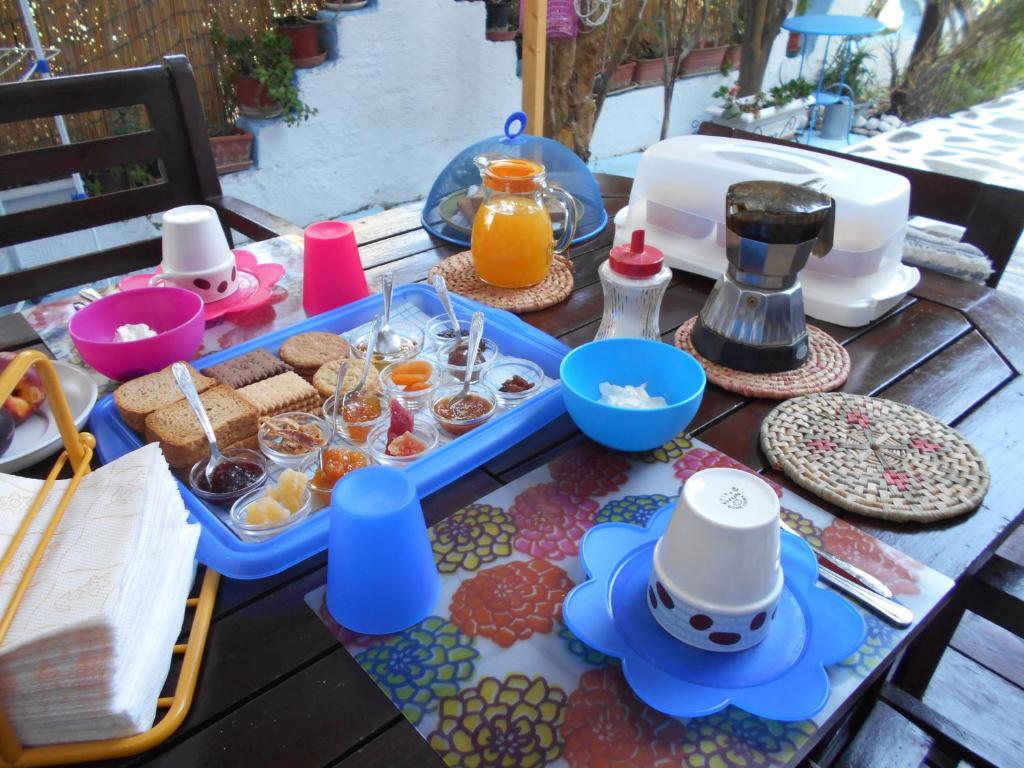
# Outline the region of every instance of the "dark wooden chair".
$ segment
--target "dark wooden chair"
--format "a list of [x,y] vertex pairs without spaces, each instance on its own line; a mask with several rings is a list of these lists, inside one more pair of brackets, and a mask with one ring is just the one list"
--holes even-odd
[[[256,240],[302,231],[297,227],[256,207],[222,194],[207,134],[207,127],[190,65],[183,55],[166,56],[161,64],[138,68],[0,85],[0,124],[74,113],[142,106],[148,117],[149,129],[134,133],[0,155],[0,181],[11,187],[133,164],[157,164],[160,177],[148,185],[0,216],[0,248],[166,211],[180,205],[202,203],[215,208],[230,239],[230,229]],[[158,264],[161,257],[160,238],[154,238],[0,276],[0,306],[10,303]]]
[[745,139],[799,148],[861,163],[892,172],[907,178],[911,186],[910,213],[965,227],[962,241],[976,246],[992,260],[993,272],[986,283],[991,287],[997,286],[1024,229],[1024,192],[986,184],[973,180],[905,167],[885,162],[805,145],[735,129],[705,121],[699,128],[699,134]]

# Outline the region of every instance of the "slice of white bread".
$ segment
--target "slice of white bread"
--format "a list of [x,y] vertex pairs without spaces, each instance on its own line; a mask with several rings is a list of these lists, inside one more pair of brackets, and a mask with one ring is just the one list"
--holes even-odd
[[[183,400],[153,412],[145,419],[145,436],[149,442],[159,442],[169,465],[175,469],[188,469],[198,460],[209,457],[209,446],[198,420],[187,402]],[[227,446],[249,438],[258,432],[258,410],[228,386],[218,385],[202,393],[200,398],[206,410],[220,445]]]
[[[157,410],[178,401],[183,401],[184,397],[176,384],[170,366],[160,371],[137,378],[122,384],[114,393],[115,404],[120,414],[129,427],[140,434],[144,432],[147,416]],[[195,384],[197,391],[201,393],[215,386],[217,382],[213,379],[202,375],[189,364],[186,364]]]

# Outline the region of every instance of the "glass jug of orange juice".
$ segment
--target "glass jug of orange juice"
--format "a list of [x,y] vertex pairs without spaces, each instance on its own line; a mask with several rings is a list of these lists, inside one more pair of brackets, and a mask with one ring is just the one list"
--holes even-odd
[[[574,198],[562,188],[547,186],[545,168],[541,163],[526,159],[477,157],[474,161],[480,169],[483,183],[483,201],[474,219],[471,237],[471,253],[476,272],[483,281],[495,286],[507,288],[520,288],[540,283],[547,275],[554,254],[563,255],[574,236],[576,225],[576,206]],[[565,211],[565,225],[558,243],[554,243],[552,220],[545,204],[550,199]]]

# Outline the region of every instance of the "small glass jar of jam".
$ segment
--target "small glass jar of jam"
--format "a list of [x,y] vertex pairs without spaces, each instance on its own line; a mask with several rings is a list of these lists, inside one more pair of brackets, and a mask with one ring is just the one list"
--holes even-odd
[[454,436],[462,435],[486,422],[493,416],[496,409],[496,400],[494,392],[488,387],[481,384],[471,385],[466,397],[460,398],[463,384],[454,384],[439,389],[431,403],[431,412],[442,429]]
[[[337,427],[340,433],[354,444],[361,444],[365,442],[368,434],[374,427],[388,418],[388,405],[386,397],[374,392],[365,392],[358,397],[342,396],[342,402],[338,409]],[[323,405],[323,413],[329,424],[334,412],[334,399],[332,395]]]
[[245,494],[263,485],[267,479],[267,459],[259,452],[247,449],[237,449],[223,451],[223,461],[214,468],[212,479],[208,481],[205,474],[207,459],[199,460],[191,469],[189,478],[191,490],[203,500],[216,505],[229,505]]

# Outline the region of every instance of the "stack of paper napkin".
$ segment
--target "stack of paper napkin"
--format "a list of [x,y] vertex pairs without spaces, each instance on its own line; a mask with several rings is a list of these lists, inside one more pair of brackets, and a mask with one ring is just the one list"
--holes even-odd
[[[25,746],[125,736],[147,730],[154,721],[157,702],[182,625],[185,604],[192,582],[199,526],[190,524],[177,485],[157,444],[149,444],[84,477],[47,548],[0,649],[0,702]],[[6,609],[34,551],[69,481],[57,482],[9,567],[0,577],[0,613]],[[0,550],[5,552],[43,481],[0,474]]]

